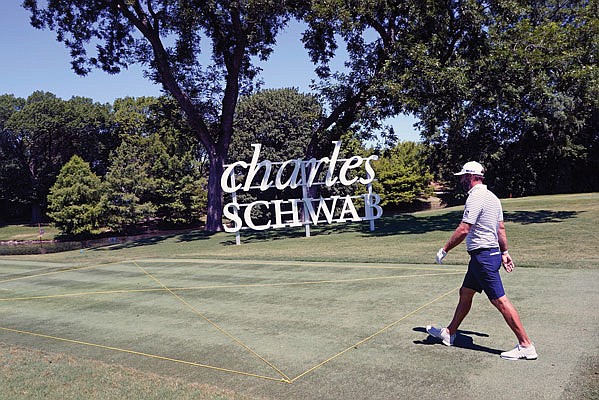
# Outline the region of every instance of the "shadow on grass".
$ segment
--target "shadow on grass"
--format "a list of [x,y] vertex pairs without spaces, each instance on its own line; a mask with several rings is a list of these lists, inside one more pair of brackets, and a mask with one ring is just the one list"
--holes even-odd
[[[410,214],[401,214],[386,216],[375,221],[375,231],[370,231],[370,226],[368,222],[351,223],[339,223],[323,225],[310,225],[311,234],[315,236],[320,235],[327,235],[339,233],[358,233],[367,236],[387,236],[401,234],[421,234],[436,230],[451,231],[457,226],[462,216],[462,211],[453,211],[444,214],[429,216],[418,216]],[[276,240],[288,238],[297,238],[305,236],[305,231],[303,227],[293,228],[273,229],[261,231],[255,231],[245,230],[241,231],[242,243],[248,243],[269,240]],[[235,245],[235,240],[231,239],[222,243]]]
[[[299,228],[289,228],[273,229],[261,231],[241,230],[241,243],[245,244],[285,239],[305,237],[305,231],[303,227]],[[232,234],[231,239],[225,240],[221,242],[224,245],[237,245],[234,237]],[[316,235],[323,234],[320,230],[316,233],[313,227],[311,232]],[[343,232],[351,232],[353,229],[345,230]]]
[[[490,335],[484,333],[462,330],[458,330],[454,342],[453,347],[462,348],[470,350],[483,352],[498,355],[504,350],[495,349],[475,344],[472,336],[487,337]],[[423,345],[433,345],[442,343],[439,339],[429,335],[424,327],[414,327],[413,331],[424,333],[428,335],[424,340],[420,340],[414,341],[414,344]]]
[[146,237],[134,240],[128,240],[121,242],[115,239],[112,243],[109,239],[108,244],[94,248],[94,250],[106,251],[128,249],[139,247],[155,245],[170,239],[176,238],[180,241],[188,242],[198,240],[207,240],[216,233],[212,232],[208,232],[200,230],[188,231],[190,232],[166,234]]
[[[404,234],[422,234],[434,231],[452,232],[458,224],[464,213],[460,210],[433,215],[400,214],[385,216],[375,221],[375,231],[370,231],[369,222],[349,223],[341,223],[322,225],[311,225],[311,235],[327,235],[341,233],[356,233],[365,236],[380,237]],[[527,211],[505,212],[505,221],[523,224],[558,223],[576,217],[579,212],[571,211],[556,211],[541,210],[537,211]],[[184,233],[176,233],[140,239],[123,243],[110,244],[106,247],[98,248],[108,250],[117,250],[157,244],[171,238],[175,238],[182,242],[187,242],[199,240],[206,240],[212,237],[215,233],[199,230],[195,230]],[[260,231],[242,230],[241,235],[242,243],[250,243],[304,237],[306,232],[302,226],[294,228],[271,229]],[[221,243],[224,245],[235,245],[235,238],[232,236]]]
[[421,234],[433,231],[451,231],[456,228],[463,215],[463,211],[453,211],[442,214],[425,216],[408,214],[399,214],[375,221],[376,230],[370,233],[375,236],[383,236],[399,234]]
[[580,212],[572,211],[559,211],[539,210],[537,211],[526,211],[506,212],[504,216],[505,220],[509,222],[513,222],[523,224],[554,223],[562,222],[568,219],[577,217]]

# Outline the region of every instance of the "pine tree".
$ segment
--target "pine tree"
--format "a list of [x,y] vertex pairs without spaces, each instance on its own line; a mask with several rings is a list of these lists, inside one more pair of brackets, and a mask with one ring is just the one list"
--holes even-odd
[[374,184],[374,191],[381,196],[381,206],[396,207],[408,204],[414,202],[419,196],[430,194],[430,183],[433,177],[425,163],[421,150],[423,145],[412,142],[400,142],[397,146],[385,152],[374,165],[377,179]]
[[100,200],[102,193],[102,184],[99,177],[92,172],[89,164],[75,154],[61,169],[56,182],[51,188],[48,197],[49,216],[57,227],[63,234],[77,236],[98,233],[100,228],[101,212]]

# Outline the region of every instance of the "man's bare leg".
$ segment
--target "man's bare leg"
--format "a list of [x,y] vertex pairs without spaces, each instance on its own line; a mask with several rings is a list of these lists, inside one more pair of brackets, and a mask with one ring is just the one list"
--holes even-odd
[[454,313],[453,318],[451,322],[447,327],[451,335],[456,334],[458,328],[471,309],[472,300],[477,291],[461,286],[459,294],[459,302]]
[[524,347],[528,347],[532,345],[532,343],[526,333],[520,319],[517,311],[508,298],[505,295],[495,300],[491,300],[491,303],[500,311],[504,318],[506,322],[516,336],[518,340],[520,345]]

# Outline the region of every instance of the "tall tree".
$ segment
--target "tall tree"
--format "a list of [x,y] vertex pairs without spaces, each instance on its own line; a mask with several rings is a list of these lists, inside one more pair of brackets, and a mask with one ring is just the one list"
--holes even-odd
[[[217,1],[184,0],[175,2],[163,0],[106,0],[90,1],[68,0],[50,0],[42,2],[35,0],[25,0],[24,5],[32,14],[32,25],[38,28],[49,28],[57,32],[57,40],[63,42],[71,50],[73,70],[83,76],[93,68],[98,67],[109,73],[116,73],[134,63],[139,63],[146,67],[146,76],[163,86],[164,90],[172,95],[185,114],[196,137],[206,149],[210,164],[208,187],[208,211],[206,229],[210,231],[222,230],[222,193],[220,179],[233,132],[234,113],[239,94],[251,93],[258,70],[252,64],[252,57],[266,59],[271,52],[278,32],[287,21],[288,10],[286,2],[273,0]],[[210,49],[205,55],[201,46],[205,41]],[[95,44],[95,51],[89,55],[90,42]]]
[[[296,89],[290,88],[265,90],[242,98],[239,103],[236,112],[235,128],[236,132],[232,142],[229,154],[229,161],[245,160],[249,162],[254,152],[253,144],[261,144],[260,159],[276,162],[302,158],[310,139],[309,133],[313,130],[316,123],[322,115],[322,108],[315,96],[301,93]],[[301,188],[292,189],[288,188],[280,192],[275,187],[263,192],[255,191],[248,193],[237,193],[239,201],[243,203],[249,203],[257,199],[265,200],[294,198],[293,193],[298,191],[301,196]],[[255,219],[270,219],[270,211],[263,212],[256,208],[253,215]],[[286,171],[282,181],[288,180],[291,175],[291,171]],[[256,178],[255,183],[260,179]]]
[[116,232],[126,232],[131,229],[136,229],[143,224],[148,223],[155,218],[158,205],[156,199],[156,192],[162,185],[161,177],[152,173],[153,170],[160,170],[160,166],[164,167],[167,157],[164,147],[157,134],[146,137],[134,136],[124,139],[121,144],[113,153],[111,157],[111,164],[105,179],[106,191],[104,192],[103,205],[105,212],[107,226]]
[[[303,38],[321,79],[318,87],[330,110],[314,132],[308,150],[308,156],[325,149],[322,144],[338,138],[350,125],[359,123],[368,134],[386,117],[405,112],[413,113],[418,117],[425,140],[435,146],[431,164],[442,170],[441,177],[468,159],[478,159],[506,178],[489,175],[490,181],[499,185],[502,193],[552,192],[599,186],[599,179],[582,175],[580,171],[596,169],[598,164],[598,92],[597,45],[599,34],[598,0],[412,0],[397,2],[382,0],[315,0],[300,15],[310,24]],[[341,45],[345,45],[349,57],[342,70],[331,70],[331,62]]]
[[185,156],[181,157],[168,154],[166,147],[157,133],[146,137],[135,136],[125,139],[112,155],[110,168],[105,178],[105,188],[103,202],[105,224],[115,232],[125,232],[138,229],[144,225],[163,226],[198,224],[200,215],[205,211],[205,181],[198,173],[197,163]]
[[[119,214],[117,204],[122,204],[120,199],[128,196],[124,191],[137,194],[137,202],[151,202],[154,206],[150,217],[162,225],[169,225],[198,223],[201,215],[205,215],[206,203],[206,155],[201,144],[196,141],[190,133],[190,127],[186,124],[181,112],[171,97],[164,96],[159,98],[147,97],[117,99],[114,104],[114,115],[115,129],[124,143],[114,155],[112,162],[117,164],[117,168],[112,168],[107,180],[111,183],[110,190],[121,193],[112,197],[115,204],[106,203],[113,210],[112,214]],[[147,175],[149,180],[156,180],[156,185],[147,185],[148,180],[141,180],[142,185],[136,189],[136,182],[129,179],[131,173],[141,176]],[[115,224],[124,226],[141,223],[144,217],[142,212],[138,218],[133,218],[126,224]],[[123,173],[123,169],[136,168],[135,172],[128,171]],[[127,185],[117,185],[122,177]]]
[[109,152],[115,145],[110,123],[110,107],[106,104],[93,103],[90,99],[75,97],[67,101],[61,99],[50,93],[44,92],[34,92],[17,112],[12,113],[9,119],[5,122],[3,131],[12,153],[12,159],[22,179],[19,183],[21,187],[21,201],[31,206],[31,222],[39,222],[45,212],[47,195],[61,168],[76,153],[90,163],[93,170],[101,174],[105,172]]
[[26,100],[22,98],[17,98],[13,95],[4,94],[0,98],[0,224],[13,219],[21,219],[25,218],[25,214],[22,210],[25,196],[26,186],[22,183],[27,181],[27,173],[20,166],[18,137],[8,129],[5,128],[5,125],[12,115],[17,112],[25,106]]
[[310,138],[306,133],[313,130],[317,122],[322,116],[322,108],[314,95],[304,94],[293,88],[263,90],[253,95],[242,98],[237,108],[235,125],[236,133],[232,143],[229,157],[230,161],[245,160],[250,160],[254,150],[250,144],[257,143],[262,145],[261,153],[264,159],[268,159],[276,162],[302,157]]
[[[389,117],[417,111],[423,93],[432,95],[427,80],[435,77],[434,65],[450,65],[463,57],[476,57],[479,38],[484,35],[479,18],[481,5],[477,1],[415,0],[392,2],[385,0],[316,0],[299,14],[309,25],[302,39],[316,67],[320,80],[315,86],[319,91],[328,112],[313,132],[307,151],[308,158],[320,151],[329,151],[322,144],[338,139],[350,128],[366,137],[377,131],[392,135],[394,130],[384,125],[384,120]],[[347,60],[340,70],[332,70],[332,61],[339,52],[339,46],[345,46]]]
[[[205,209],[205,180],[200,174],[201,170],[200,165],[190,151],[177,152],[176,146],[171,143],[173,138],[164,132],[150,130],[152,119],[138,125],[145,129],[137,133],[129,132],[123,135],[122,144],[112,153],[110,166],[105,178],[105,189],[102,201],[106,225],[116,232],[125,232],[138,229],[144,225],[165,226],[197,224]],[[130,112],[128,120],[135,119],[135,112]],[[128,99],[125,104],[134,104]],[[146,99],[139,103],[145,103]],[[124,115],[119,116],[124,119]]]
[[599,168],[599,70],[597,66],[597,44],[599,40],[599,3],[595,0],[547,0],[518,1],[501,0],[482,2],[474,9],[480,32],[475,57],[462,54],[446,63],[433,53],[423,55],[430,67],[421,71],[423,91],[413,93],[418,105],[414,108],[421,120],[425,139],[433,145],[432,164],[439,167],[442,179],[451,177],[450,172],[470,158],[481,162],[488,168],[487,180],[500,195],[519,195],[564,192],[599,189],[599,179],[582,172]]

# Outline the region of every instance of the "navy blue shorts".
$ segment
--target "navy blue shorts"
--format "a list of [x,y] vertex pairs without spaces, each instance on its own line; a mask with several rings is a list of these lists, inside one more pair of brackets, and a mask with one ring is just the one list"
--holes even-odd
[[469,252],[471,257],[467,272],[462,286],[473,290],[479,293],[484,290],[489,300],[497,299],[505,295],[505,293],[499,271],[501,267],[502,259],[500,250],[496,248],[492,249],[479,249]]

